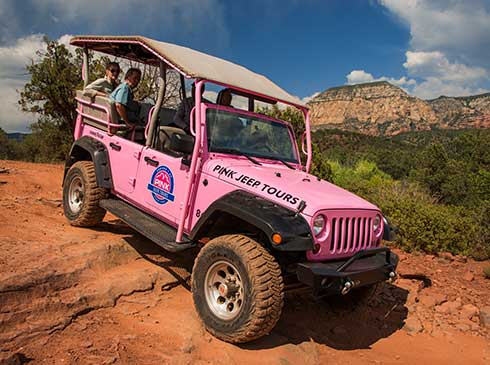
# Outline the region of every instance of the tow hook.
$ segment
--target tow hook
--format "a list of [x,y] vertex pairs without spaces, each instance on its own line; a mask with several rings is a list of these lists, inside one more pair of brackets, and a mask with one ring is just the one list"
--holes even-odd
[[391,271],[389,274],[389,280],[388,278],[389,283],[393,283],[397,280],[397,276],[398,276],[396,272],[395,271]]
[[344,284],[343,289],[342,287],[341,293],[342,295],[346,295],[354,286],[354,284],[349,278]]

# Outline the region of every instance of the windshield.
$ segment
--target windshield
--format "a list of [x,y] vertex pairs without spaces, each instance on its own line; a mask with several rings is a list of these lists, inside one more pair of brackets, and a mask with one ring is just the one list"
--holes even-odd
[[245,115],[240,113],[208,108],[206,114],[206,118],[208,146],[210,152],[220,152],[242,154],[253,156],[298,163],[294,145],[290,134],[287,125],[255,116]]

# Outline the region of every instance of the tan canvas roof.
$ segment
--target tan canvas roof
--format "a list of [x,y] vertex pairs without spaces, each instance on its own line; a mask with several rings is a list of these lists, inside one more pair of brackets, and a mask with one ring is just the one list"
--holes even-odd
[[253,92],[299,106],[306,107],[305,103],[289,94],[264,76],[253,72],[242,66],[189,48],[138,36],[75,36],[70,43],[75,46],[84,47],[89,49],[154,65],[158,65],[159,61],[163,60],[189,78],[200,78],[231,86],[240,89]]

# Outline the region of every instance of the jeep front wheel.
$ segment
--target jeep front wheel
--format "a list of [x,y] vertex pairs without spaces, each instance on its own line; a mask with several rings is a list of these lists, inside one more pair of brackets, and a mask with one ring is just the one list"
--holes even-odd
[[257,242],[243,235],[225,235],[214,239],[205,245],[201,250],[194,264],[192,275],[192,291],[195,307],[206,329],[216,337],[228,342],[237,343],[248,342],[268,334],[276,324],[281,314],[283,303],[283,284],[280,267],[272,256]]
[[105,215],[106,211],[99,206],[99,201],[106,196],[106,190],[97,186],[94,164],[90,161],[78,161],[71,167],[66,176],[63,187],[63,203],[64,213],[71,225],[85,227],[89,227],[101,222]]

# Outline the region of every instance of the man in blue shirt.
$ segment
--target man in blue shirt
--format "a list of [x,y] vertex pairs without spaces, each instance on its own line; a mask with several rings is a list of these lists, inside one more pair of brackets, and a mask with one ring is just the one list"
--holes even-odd
[[141,71],[136,68],[130,68],[126,73],[124,81],[110,94],[110,98],[115,102],[115,106],[121,120],[129,127],[133,128],[137,120],[139,113],[139,104],[133,100],[133,90],[139,84],[141,77]]

